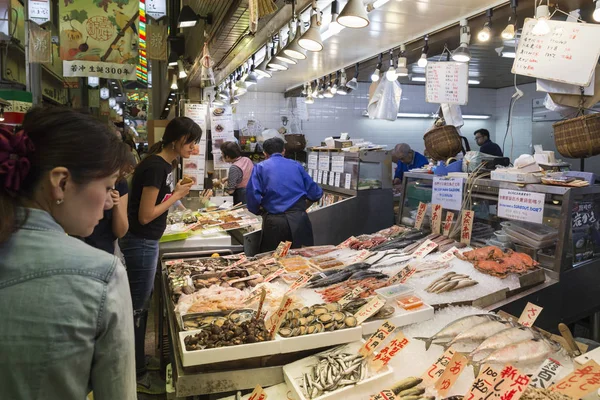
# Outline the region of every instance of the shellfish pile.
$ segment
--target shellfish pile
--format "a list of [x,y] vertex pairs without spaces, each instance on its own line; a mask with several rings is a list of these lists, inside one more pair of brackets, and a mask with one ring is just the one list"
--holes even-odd
[[285,338],[336,330],[353,327],[357,326],[357,321],[353,314],[347,311],[344,311],[339,303],[330,303],[328,304],[320,304],[309,307],[298,308],[288,311],[278,333]]
[[249,344],[267,341],[269,340],[269,336],[263,320],[252,319],[241,323],[238,325],[229,320],[224,322],[221,326],[214,324],[196,334],[185,337],[184,341],[187,351],[217,348],[245,344]]

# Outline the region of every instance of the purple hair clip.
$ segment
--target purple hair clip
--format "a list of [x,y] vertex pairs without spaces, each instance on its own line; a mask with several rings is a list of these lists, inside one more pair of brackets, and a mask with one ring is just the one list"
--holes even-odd
[[28,157],[34,150],[34,146],[27,134],[23,131],[13,134],[4,129],[0,129],[0,187],[14,193],[18,192],[30,169],[30,161]]

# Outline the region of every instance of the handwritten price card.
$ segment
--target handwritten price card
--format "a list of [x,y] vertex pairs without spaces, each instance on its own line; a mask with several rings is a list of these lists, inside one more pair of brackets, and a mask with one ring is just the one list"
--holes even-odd
[[278,309],[265,323],[266,327],[269,332],[271,338],[274,338],[280,327],[287,312],[293,305],[293,299],[286,294],[283,298]]
[[263,389],[260,385],[257,385],[254,390],[250,396],[248,400],[266,400],[267,398],[267,396]]
[[428,386],[432,384],[438,380],[443,374],[447,366],[451,360],[455,353],[454,348],[449,348],[441,357],[437,359],[435,363],[424,373],[422,377],[424,386]]
[[520,398],[530,382],[530,379],[528,375],[522,373],[516,368],[510,365],[506,365],[501,371],[495,382],[493,394],[495,398],[517,400]]
[[434,242],[429,239],[426,240],[426,241],[417,248],[413,254],[413,258],[414,257],[418,259],[422,259],[423,258],[434,250],[438,247],[438,244]]
[[546,389],[553,385],[560,377],[564,376],[565,367],[560,364],[556,359],[548,358],[532,376],[530,386],[538,388]]
[[390,286],[399,283],[404,283],[416,272],[416,268],[410,266],[410,264],[406,266],[395,275],[391,278],[390,278],[388,282],[388,286]]
[[351,187],[351,174],[347,173],[345,175],[344,188],[346,189],[350,189]]
[[442,206],[439,204],[432,204],[432,233],[439,234],[440,232],[442,217]]
[[449,261],[454,258],[456,253],[458,250],[457,248],[453,246],[452,248],[443,253],[439,260],[443,262],[445,262]]
[[282,275],[286,272],[284,268],[280,268],[274,272],[266,277],[264,280],[266,282],[270,282]]
[[314,153],[310,153],[308,156],[308,169],[315,170],[319,169],[318,168],[318,154]]
[[359,354],[366,357],[373,353],[385,340],[391,333],[395,330],[396,326],[388,321],[385,321],[371,336],[359,350]]
[[319,155],[318,164],[318,169],[322,171],[329,171],[330,165],[330,157],[329,153],[325,152],[321,152]]
[[351,292],[349,292],[342,297],[338,302],[341,306],[344,306],[349,303],[360,295],[365,289],[359,287],[355,287]]
[[359,325],[377,312],[385,305],[385,300],[384,300],[377,296],[376,296],[357,311],[355,315],[354,315],[357,320],[357,325]]
[[472,231],[473,221],[474,215],[474,211],[466,210],[462,212],[462,220],[461,239],[461,243],[470,244]]
[[332,163],[331,171],[337,173],[343,173],[344,171],[344,155],[336,155],[331,157]]
[[286,256],[288,252],[291,247],[292,243],[288,241],[284,242],[280,242],[280,243],[274,253],[274,258],[281,258]]
[[562,393],[571,397],[574,399],[579,399],[592,392],[600,388],[600,366],[595,361],[591,360],[580,367],[576,368],[573,372],[562,379],[556,384],[550,387],[550,390]]
[[463,354],[456,352],[452,357],[445,370],[436,383],[435,387],[439,394],[442,398],[446,397],[447,393],[454,384],[464,369],[468,362],[466,358]]
[[429,103],[439,103],[466,105],[468,101],[468,63],[452,62],[428,62],[426,70],[426,101]]
[[402,332],[399,332],[390,343],[375,355],[370,362],[370,366],[374,371],[378,371],[388,364],[395,355],[408,345],[409,341]]
[[370,400],[396,400],[397,398],[392,390],[387,390],[387,389],[382,391],[376,395],[370,397]]
[[302,287],[307,284],[310,279],[312,278],[312,274],[301,274],[301,276],[295,281],[292,284],[286,293],[290,293]]
[[454,216],[454,213],[450,212],[447,212],[443,226],[443,235],[445,236],[449,236],[452,225],[453,220]]
[[521,325],[529,327],[533,326],[535,321],[543,309],[543,308],[529,302],[528,302],[520,317],[518,321]]
[[485,400],[494,390],[494,385],[496,380],[499,375],[499,371],[491,367],[486,365],[482,369],[473,382],[467,393],[464,397],[464,400]]
[[415,219],[415,223],[414,227],[417,229],[421,229],[422,223],[423,223],[427,208],[427,204],[425,203],[420,202],[418,207],[417,214]]

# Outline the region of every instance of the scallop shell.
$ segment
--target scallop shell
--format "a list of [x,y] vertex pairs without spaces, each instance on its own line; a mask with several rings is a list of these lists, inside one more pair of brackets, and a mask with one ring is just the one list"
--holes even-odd
[[290,328],[295,329],[293,328],[297,328],[300,325],[299,320],[298,318],[294,318],[290,320]]
[[303,317],[299,318],[298,321],[300,326],[304,326],[308,325],[308,321],[307,318]]
[[344,323],[347,327],[353,327],[357,326],[357,319],[353,316],[346,316]]
[[324,332],[325,329],[323,324],[318,322],[314,325],[316,328],[315,333],[319,333]]
[[311,310],[310,307],[304,307],[301,309],[301,313],[303,317],[305,317],[311,314]]
[[318,328],[317,325],[309,325],[307,328],[307,334],[310,334],[317,333]]
[[312,324],[316,319],[317,318],[313,315],[309,315],[306,317],[307,323],[308,325]]
[[293,313],[293,317],[296,318],[300,318],[302,315],[301,310],[297,309],[293,309],[292,311]]
[[323,314],[327,314],[329,312],[327,308],[319,306],[314,308],[313,313],[315,316],[319,316]]
[[339,323],[343,322],[346,316],[344,316],[346,315],[342,312],[337,311],[332,314],[334,320]]
[[291,335],[293,337],[298,336],[300,333],[300,328],[294,328],[293,330],[292,328]]
[[291,309],[290,312],[289,310],[286,314],[286,317],[284,317],[288,320],[291,320],[293,317],[293,313]]
[[336,325],[335,321],[332,321],[332,322],[325,324],[324,327],[325,330],[331,331],[335,330],[336,326]]
[[299,335],[304,335],[306,334],[308,329],[307,328],[306,326],[300,326],[299,328],[300,332]]
[[394,314],[395,312],[395,308],[391,306],[384,306],[376,315],[377,318],[380,319],[386,318]]

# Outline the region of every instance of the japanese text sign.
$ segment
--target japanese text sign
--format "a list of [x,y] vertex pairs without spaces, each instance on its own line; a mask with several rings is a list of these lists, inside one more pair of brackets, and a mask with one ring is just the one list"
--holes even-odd
[[270,282],[280,276],[286,272],[284,268],[280,268],[274,272],[266,277],[264,280],[266,282]]
[[436,381],[435,387],[439,394],[442,398],[446,397],[446,396],[450,389],[454,384],[464,369],[468,362],[467,358],[461,353],[455,352],[440,378]]
[[338,302],[341,306],[343,306],[349,303],[360,295],[366,289],[359,287],[355,287],[352,291],[345,294]]
[[292,284],[289,288],[287,292],[288,293],[290,293],[302,287],[307,284],[310,279],[312,278],[312,274],[307,273],[305,274],[301,274],[301,276],[295,281]]
[[404,283],[416,272],[416,268],[413,267],[409,264],[388,280],[388,286],[390,286],[399,283]]
[[474,211],[468,210],[464,210],[462,213],[462,220],[461,239],[461,243],[470,244],[472,231],[473,221],[474,215]]
[[581,398],[587,394],[600,388],[600,366],[595,361],[591,360],[580,367],[576,368],[573,372],[562,379],[557,383],[549,388],[550,390],[562,393],[576,399]]
[[344,188],[346,189],[350,189],[351,187],[351,175],[350,173],[346,173],[345,175]]
[[473,382],[467,393],[464,397],[464,400],[485,400],[493,393],[495,382],[499,375],[499,371],[491,367],[486,365],[482,369],[479,373],[476,378]]
[[440,231],[442,218],[442,205],[438,204],[432,204],[432,216],[431,221],[432,219],[431,232],[439,235]]
[[314,153],[312,153],[308,155],[308,168],[313,170],[317,170],[318,168],[318,154]]
[[357,326],[363,322],[370,317],[380,310],[385,304],[385,300],[384,300],[377,296],[376,296],[357,311],[355,315],[354,315],[357,320]]
[[565,374],[563,372],[566,368],[560,364],[556,359],[548,358],[532,376],[530,386],[538,388],[546,389],[553,385],[559,379]]
[[425,203],[420,202],[417,210],[417,214],[415,219],[415,223],[414,227],[417,229],[421,229],[422,223],[423,223],[427,208],[427,204]]
[[426,99],[427,103],[450,104],[466,105],[468,101],[468,64],[459,62],[431,62],[427,64],[426,73]]
[[366,357],[373,353],[379,346],[383,344],[387,337],[395,330],[396,326],[388,321],[385,321],[371,336],[359,350],[359,354]]
[[279,331],[279,327],[280,327],[287,312],[293,305],[293,299],[286,294],[282,299],[279,307],[275,313],[267,320],[265,325],[269,332],[271,338],[274,338],[275,334]]
[[250,396],[248,400],[266,400],[267,398],[267,396],[263,389],[260,385],[257,385],[254,390]]
[[376,395],[370,397],[370,400],[396,400],[397,398],[392,390],[387,389],[382,391]]
[[447,212],[443,226],[443,235],[445,236],[449,236],[452,225],[453,220],[454,216],[454,213],[450,212]]
[[274,257],[277,258],[281,258],[286,256],[288,252],[291,247],[292,243],[288,241],[284,242],[280,242],[280,243],[274,253]]
[[500,189],[498,197],[498,216],[512,220],[532,222],[542,224],[544,211],[545,194],[523,191],[504,189]]
[[400,331],[388,344],[371,359],[370,364],[371,368],[375,371],[379,371],[391,361],[391,360],[397,353],[408,345],[409,341],[401,331]]
[[463,187],[464,178],[457,178],[433,177],[432,194],[432,203],[441,205],[445,209],[455,210],[459,211],[462,209]]
[[445,262],[449,261],[454,258],[456,253],[458,250],[457,248],[453,246],[453,247],[443,253],[439,259],[440,261]]
[[418,259],[422,259],[423,258],[434,250],[438,247],[438,244],[434,242],[429,239],[428,239],[424,242],[417,248],[413,254],[413,258],[414,257]]
[[318,162],[318,169],[324,171],[329,171],[330,167],[330,157],[329,153],[325,152],[321,152],[319,155]]
[[441,377],[445,370],[455,353],[454,349],[449,348],[441,357],[437,359],[435,363],[424,373],[422,377],[424,385],[430,385],[437,381]]
[[338,173],[343,173],[344,171],[344,155],[336,155],[331,157],[332,164],[331,167],[331,171]]
[[543,308],[529,302],[528,302],[520,317],[518,321],[521,325],[529,327],[533,326],[535,321],[543,309]]
[[518,400],[522,395],[529,384],[530,380],[529,375],[521,373],[518,369],[510,365],[506,365],[500,372],[498,377],[496,379],[493,392],[485,398],[490,398],[504,400]]

